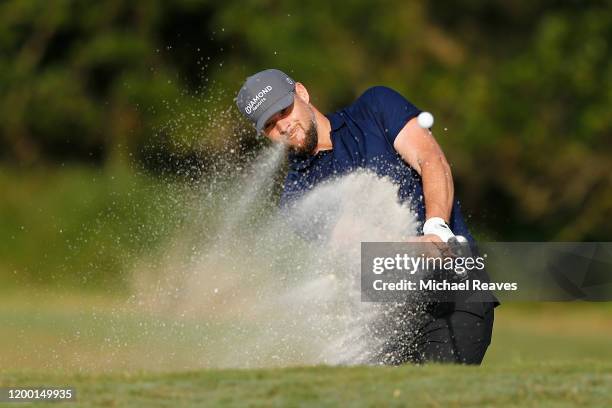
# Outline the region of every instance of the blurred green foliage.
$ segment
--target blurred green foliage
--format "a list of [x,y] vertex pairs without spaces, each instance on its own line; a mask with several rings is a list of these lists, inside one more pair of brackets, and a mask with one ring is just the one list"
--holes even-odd
[[[205,169],[212,157],[228,148],[255,149],[260,143],[238,115],[231,100],[245,77],[260,69],[275,67],[285,70],[309,88],[315,105],[325,112],[349,103],[370,85],[383,84],[395,88],[420,107],[436,115],[435,133],[451,162],[462,206],[482,238],[510,240],[609,240],[612,227],[612,166],[610,161],[612,128],[612,70],[609,40],[612,36],[612,10],[607,2],[500,0],[481,2],[470,0],[428,2],[399,0],[326,2],[253,0],[239,1],[153,0],[149,1],[15,0],[0,3],[0,156],[6,167],[53,166],[66,163],[140,165],[155,172],[191,168]],[[6,176],[19,178],[18,170]]]
[[40,168],[18,171],[5,168],[0,174],[0,189],[4,194],[0,210],[0,289],[8,289],[32,285],[56,287],[65,289],[78,288],[123,290],[127,288],[130,269],[139,261],[150,258],[152,250],[174,238],[174,233],[184,222],[190,211],[186,207],[188,192],[179,185],[163,182],[156,178],[120,168],[104,169],[80,166],[67,166],[54,169]]

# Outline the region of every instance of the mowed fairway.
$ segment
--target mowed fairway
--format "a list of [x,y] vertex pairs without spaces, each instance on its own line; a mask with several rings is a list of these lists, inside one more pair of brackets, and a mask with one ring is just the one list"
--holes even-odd
[[69,384],[77,388],[79,406],[194,406],[347,406],[427,406],[432,407],[463,406],[517,407],[576,406],[608,407],[611,403],[612,366],[609,362],[584,360],[564,363],[518,363],[482,368],[449,366],[399,367],[352,367],[348,368],[328,367],[293,368],[269,370],[207,370],[196,372],[169,374],[129,374],[77,376],[71,375],[3,374],[3,385],[18,384]]
[[[390,367],[300,367],[242,370],[197,369],[197,332],[191,333],[192,339],[180,338],[181,348],[171,342],[171,337],[160,333],[151,333],[157,340],[136,337],[125,350],[113,355],[112,364],[103,356],[114,348],[106,344],[108,331],[120,331],[126,340],[136,332],[137,321],[125,319],[122,328],[111,328],[102,311],[109,306],[99,299],[95,302],[96,319],[102,321],[100,328],[84,327],[82,299],[74,298],[48,303],[43,313],[30,304],[20,309],[18,297],[11,297],[3,307],[0,318],[3,334],[0,340],[1,386],[74,386],[77,391],[78,406],[143,406],[147,407],[164,406],[423,406],[433,407],[466,406],[515,407],[577,406],[612,407],[612,312],[609,304],[581,304],[505,305],[497,309],[496,324],[493,343],[482,367],[445,366],[441,365]],[[139,356],[139,341],[148,351]],[[23,403],[18,406],[48,406],[44,403],[33,404]],[[173,357],[155,360],[155,353]],[[75,330],[81,334],[74,339]],[[46,358],[45,349],[51,354]]]

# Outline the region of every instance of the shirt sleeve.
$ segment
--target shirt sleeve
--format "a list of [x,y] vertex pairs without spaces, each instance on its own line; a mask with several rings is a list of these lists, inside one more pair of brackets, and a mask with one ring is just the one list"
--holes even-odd
[[382,86],[377,86],[367,90],[365,95],[380,125],[383,129],[385,137],[392,145],[399,133],[409,120],[419,115],[422,111],[396,91],[390,88]]

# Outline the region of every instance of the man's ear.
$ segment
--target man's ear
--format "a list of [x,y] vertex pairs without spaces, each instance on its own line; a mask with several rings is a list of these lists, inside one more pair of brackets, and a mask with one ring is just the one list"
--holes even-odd
[[307,104],[309,103],[309,94],[307,90],[303,84],[299,82],[296,82],[295,87],[295,91],[298,96]]

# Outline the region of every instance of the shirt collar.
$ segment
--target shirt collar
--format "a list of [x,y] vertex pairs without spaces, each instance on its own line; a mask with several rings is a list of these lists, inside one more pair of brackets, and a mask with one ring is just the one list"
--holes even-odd
[[333,131],[338,129],[344,125],[345,124],[344,117],[344,113],[342,111],[331,113],[325,116],[330,120],[331,130]]

